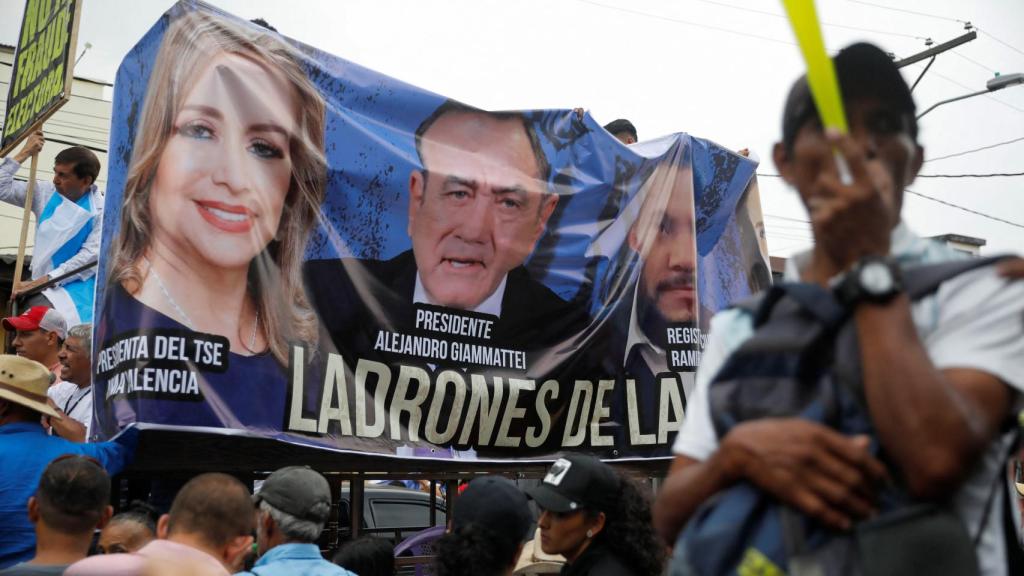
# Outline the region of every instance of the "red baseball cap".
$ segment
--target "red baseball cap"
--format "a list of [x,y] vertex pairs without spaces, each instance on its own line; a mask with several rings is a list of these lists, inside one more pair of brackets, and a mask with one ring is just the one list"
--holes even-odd
[[56,332],[61,339],[65,339],[67,330],[66,322],[62,315],[54,309],[46,306],[33,306],[19,316],[4,318],[1,323],[6,331],[31,331],[40,329],[51,332]]

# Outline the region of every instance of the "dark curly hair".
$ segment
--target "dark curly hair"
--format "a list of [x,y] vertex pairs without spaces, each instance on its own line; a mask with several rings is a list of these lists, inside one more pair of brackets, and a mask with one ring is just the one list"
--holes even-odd
[[594,538],[594,544],[602,546],[628,566],[635,567],[637,574],[655,576],[662,574],[664,568],[665,552],[663,545],[654,532],[651,513],[651,501],[648,491],[642,488],[633,480],[619,473],[621,492],[612,509],[605,511],[606,520],[603,529]]
[[455,532],[447,533],[436,542],[437,553],[435,560],[436,576],[496,576],[506,573],[516,560],[517,545],[508,538],[500,535],[490,528],[476,524],[469,524]]

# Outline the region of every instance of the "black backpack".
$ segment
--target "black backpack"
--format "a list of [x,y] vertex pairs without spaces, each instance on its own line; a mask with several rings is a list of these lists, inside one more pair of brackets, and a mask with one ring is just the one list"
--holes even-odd
[[[1006,484],[1005,478],[998,474],[977,532],[971,535],[948,506],[913,502],[898,481],[879,495],[879,516],[857,526],[852,532],[836,532],[774,499],[749,482],[738,482],[709,501],[691,519],[677,544],[677,552],[684,560],[673,567],[687,574],[710,576],[730,574],[763,575],[808,573],[829,576],[890,574],[969,575],[978,573],[975,551],[999,483]],[[856,328],[847,309],[839,304],[832,292],[816,284],[782,283],[738,306],[752,314],[755,333],[733,352],[708,387],[712,421],[719,439],[740,422],[762,418],[799,417],[818,422],[850,435],[865,434],[873,438],[872,449],[884,461],[865,403]],[[904,288],[912,302],[935,292],[940,284],[965,272],[992,264],[1001,258],[985,258],[903,268]],[[1013,529],[1006,534],[1011,564],[1022,554]]]

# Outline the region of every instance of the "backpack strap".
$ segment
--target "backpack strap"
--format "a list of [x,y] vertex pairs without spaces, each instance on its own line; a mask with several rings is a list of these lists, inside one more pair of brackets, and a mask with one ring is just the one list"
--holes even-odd
[[903,270],[903,280],[905,292],[912,301],[918,300],[934,292],[944,282],[966,272],[987,266],[1012,257],[1008,254],[981,258],[974,258],[934,264],[910,266]]
[[[1007,558],[1008,574],[1024,574],[1024,544],[1020,539],[1020,527],[1015,524],[1015,518],[1010,506],[1015,506],[1019,497],[1014,486],[1016,478],[1011,483],[1002,482],[1006,487],[1003,510],[1003,528],[1004,540]],[[1011,455],[1019,456],[1024,445],[1020,426],[1024,424],[1019,424],[1014,441],[1011,444]],[[999,478],[1002,478],[1002,470],[1000,470]]]
[[1019,528],[1015,524],[1011,506],[1015,506],[1019,497],[1014,486],[1016,478],[1007,483],[1005,464],[1021,454],[1024,447],[1024,410],[1014,417],[1010,417],[1002,429],[1011,428],[1012,436],[1007,451],[1000,460],[1001,465],[997,471],[987,498],[978,530],[974,537],[974,546],[977,548],[983,535],[1000,485],[1004,486],[1004,498],[1002,514],[1002,525],[1007,564],[1010,569],[1008,574],[1021,574],[1024,569],[1024,545],[1019,538]]
[[[773,285],[767,290],[733,304],[731,307],[741,310],[752,316],[755,328],[765,323],[770,317],[776,305],[787,296],[801,308],[810,314],[827,328],[831,329],[839,326],[848,318],[850,311],[845,309],[837,300],[832,292],[816,284],[799,282],[783,282]],[[908,266],[903,271],[904,289],[911,301],[916,301],[934,292],[942,283],[962,274],[1015,256],[1006,254],[982,258],[976,258],[932,264]]]
[[731,307],[743,311],[752,316],[755,328],[764,324],[771,316],[777,304],[787,297],[793,302],[825,326],[831,328],[841,323],[847,315],[847,311],[842,308],[829,290],[812,283],[784,282],[770,286],[767,290],[735,303]]
[[785,283],[779,285],[779,288],[805,311],[826,327],[830,329],[837,327],[848,317],[849,311],[840,304],[832,291],[816,284],[810,283]]

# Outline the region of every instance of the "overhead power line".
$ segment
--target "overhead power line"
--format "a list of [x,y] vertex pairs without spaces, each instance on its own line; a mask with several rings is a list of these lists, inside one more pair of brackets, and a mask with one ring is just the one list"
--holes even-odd
[[812,229],[808,228],[799,229],[795,228],[780,228],[776,226],[769,226],[767,229],[767,233],[771,235],[789,235],[791,236],[809,239],[813,237]]
[[[581,3],[602,8],[664,21],[717,31],[789,46],[799,46],[796,42],[769,37],[683,19],[616,6],[609,5],[591,0],[575,0]],[[697,0],[715,5],[743,10],[775,17],[785,17],[771,12],[737,6],[713,0]],[[825,23],[829,25],[882,34],[888,34],[909,37],[917,39],[925,39],[917,35],[889,32],[872,29]],[[991,95],[985,95],[984,97],[1023,114],[1024,110]],[[936,75],[950,82],[969,90],[974,90],[951,78],[935,72]],[[907,12],[903,10],[856,0],[849,0],[870,6]],[[968,22],[928,14],[909,11],[911,13],[945,19],[966,24]],[[991,72],[990,68],[981,63],[964,57],[977,66]]]
[[[915,39],[925,41],[926,37],[919,36],[911,34],[874,29],[833,23],[822,21],[821,24],[825,26],[858,31],[868,32],[885,35]],[[782,19],[789,19],[786,15],[780,13],[739,6],[713,0],[695,0],[703,3],[764,15]]]
[[1024,224],[1017,223],[984,213],[956,204],[934,197],[908,189],[905,189],[906,192],[965,212],[988,219],[1016,227],[1024,229]]
[[1006,177],[1015,177],[1024,176],[1024,172],[1019,172],[1015,173],[999,173],[977,174],[919,174],[917,178],[983,178]]
[[803,230],[807,230],[810,225],[810,222],[797,219],[790,219],[780,220],[776,217],[765,221],[766,224],[775,227],[790,228]]
[[938,161],[950,158],[962,156],[1007,145],[1024,140],[1024,136],[1014,139],[989,145],[942,156],[926,159],[925,163]]
[[576,0],[578,2],[607,9],[661,20],[681,24],[747,37],[758,39],[770,42],[792,46],[798,46],[795,42],[740,31],[706,24],[682,19],[669,17],[631,9],[618,6],[613,6],[590,0]]
[[862,0],[848,0],[849,2],[873,7],[892,11],[899,12],[948,21],[967,25],[1007,48],[1023,56],[1024,56],[1024,51],[1018,48],[965,20],[918,11],[892,7]]
[[[609,5],[591,0],[575,0],[581,3],[603,8],[665,21],[718,31],[790,46],[799,46],[796,42],[770,37],[678,18],[621,7]],[[922,40],[927,38],[915,35],[847,25],[824,22],[824,25],[847,29]],[[737,6],[712,0],[697,0],[705,3],[781,18],[787,18],[786,16],[772,12]]]
[[774,218],[796,222],[807,224],[811,224],[809,220],[772,214],[768,213],[765,213],[765,217]]
[[943,16],[917,11],[891,7],[862,0],[848,0],[849,2],[899,12],[921,16],[938,19],[965,24],[967,23],[966,21],[954,18]]
[[[980,174],[976,173],[958,174],[919,174],[917,178],[984,178],[1007,177],[1013,177],[1024,176],[1024,172],[1017,172],[1013,173],[988,173]],[[779,178],[782,176],[778,174],[763,173],[757,173],[756,176]]]
[[979,28],[975,28],[980,32],[985,35],[999,43],[1023,56],[1024,56],[1024,51],[1021,50],[1010,44]]
[[978,61],[959,53],[954,51],[949,53],[960,58],[993,75],[997,74],[997,71],[990,67]]

